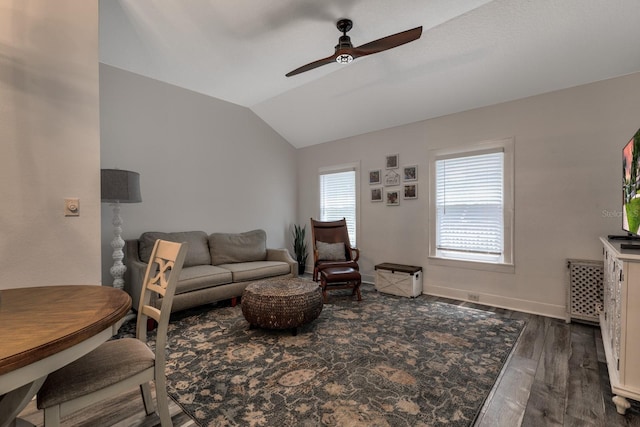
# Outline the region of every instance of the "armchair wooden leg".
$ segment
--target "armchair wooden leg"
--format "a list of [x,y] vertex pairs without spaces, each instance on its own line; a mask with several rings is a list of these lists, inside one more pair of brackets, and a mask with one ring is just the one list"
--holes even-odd
[[327,284],[323,277],[320,282],[320,286],[322,294],[323,303],[325,304],[328,302],[327,293]]

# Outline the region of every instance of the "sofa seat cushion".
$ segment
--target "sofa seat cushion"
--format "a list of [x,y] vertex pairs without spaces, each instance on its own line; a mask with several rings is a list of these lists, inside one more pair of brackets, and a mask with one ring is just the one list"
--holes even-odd
[[176,288],[176,294],[180,294],[201,289],[227,284],[232,282],[232,273],[227,269],[209,265],[200,265],[196,266],[182,268]]
[[250,281],[274,276],[290,274],[292,269],[288,263],[279,261],[255,261],[252,262],[224,264],[217,266],[227,269],[232,273],[234,282]]
[[266,232],[263,230],[254,230],[242,233],[213,233],[209,236],[210,262],[213,265],[219,265],[233,263],[241,263],[253,261],[261,261],[266,260],[267,253],[266,244]]
[[174,232],[170,233],[162,232],[146,232],[141,235],[139,239],[139,257],[142,262],[148,263],[156,240],[160,239],[178,243],[188,243],[187,253],[182,267],[187,267],[199,265],[210,265],[211,261],[208,243],[208,237],[206,233],[202,231],[188,231],[186,232]]

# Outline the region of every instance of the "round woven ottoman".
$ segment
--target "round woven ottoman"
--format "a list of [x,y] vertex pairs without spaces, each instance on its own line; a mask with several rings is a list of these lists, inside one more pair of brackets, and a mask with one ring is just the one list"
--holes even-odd
[[252,328],[257,327],[269,329],[292,329],[295,336],[297,332],[297,328],[316,319],[322,311],[323,304],[321,292],[317,283],[295,278],[273,279],[255,282],[247,286],[242,295],[241,304],[243,315]]

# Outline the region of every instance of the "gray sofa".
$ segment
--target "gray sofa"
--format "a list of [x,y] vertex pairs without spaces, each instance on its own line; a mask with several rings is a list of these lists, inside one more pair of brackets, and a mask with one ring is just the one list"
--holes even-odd
[[[245,288],[251,281],[278,276],[297,277],[297,262],[292,258],[287,249],[271,249],[266,247],[266,232],[262,230],[254,230],[243,233],[215,233],[208,235],[202,231],[195,231],[168,233],[160,232],[147,232],[142,234],[139,239],[126,240],[125,251],[125,264],[127,268],[125,275],[125,289],[132,298],[132,307],[137,310],[144,276],[153,246],[157,239],[188,243],[188,250],[178,282],[172,308],[173,312],[201,305],[229,299],[235,302],[235,298],[241,296]],[[160,307],[160,301],[151,301],[156,307]]]

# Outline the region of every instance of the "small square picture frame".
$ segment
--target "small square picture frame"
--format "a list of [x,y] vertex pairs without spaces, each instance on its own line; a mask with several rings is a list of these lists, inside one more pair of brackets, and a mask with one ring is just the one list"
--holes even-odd
[[415,184],[407,184],[403,185],[403,199],[408,200],[413,199],[417,199],[418,197],[418,185],[414,183]]
[[403,182],[408,182],[417,181],[418,179],[418,166],[416,165],[409,165],[407,166],[403,166],[402,171]]
[[383,188],[381,187],[374,187],[372,188],[371,189],[371,202],[382,202],[383,200]]
[[398,189],[395,189],[391,190],[387,190],[385,193],[386,206],[398,206],[400,203],[400,193]]
[[388,169],[398,169],[399,167],[399,154],[390,154],[386,156],[385,163],[385,168]]
[[370,170],[369,173],[369,185],[377,185],[381,184],[382,180],[382,173],[381,169],[377,169],[375,170]]
[[400,185],[400,183],[401,177],[399,173],[394,170],[389,170],[385,173],[384,180],[384,186],[395,186]]

